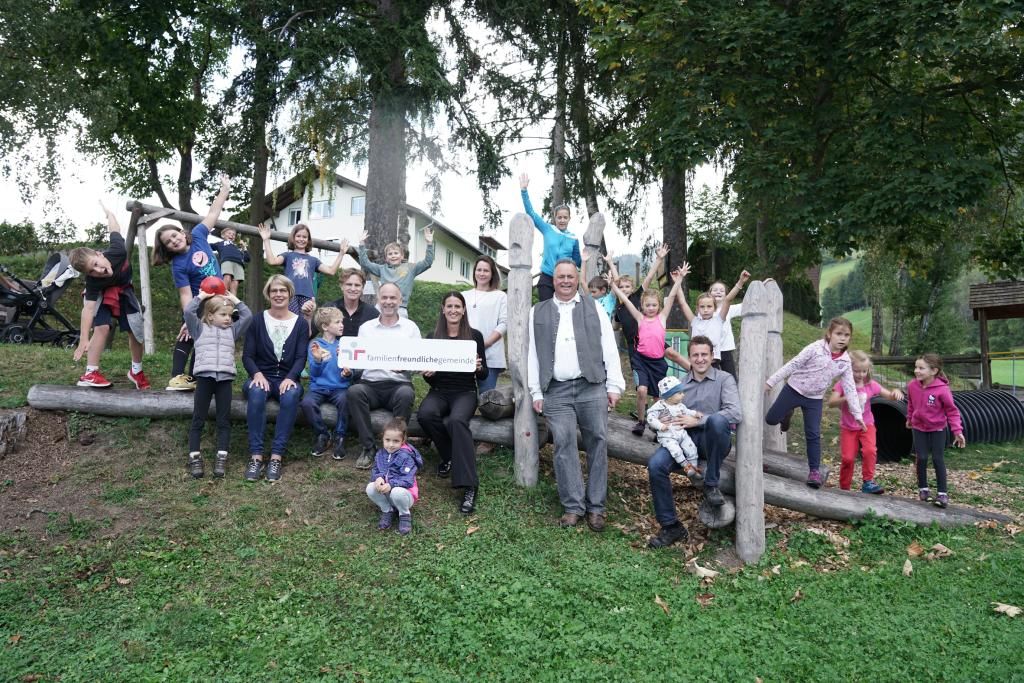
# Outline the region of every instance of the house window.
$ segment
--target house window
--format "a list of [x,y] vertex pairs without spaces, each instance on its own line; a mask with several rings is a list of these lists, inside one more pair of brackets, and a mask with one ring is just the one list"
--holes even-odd
[[290,209],[288,213],[288,225],[289,227],[293,226],[297,224],[301,221],[301,209]]
[[365,215],[365,206],[366,196],[356,196],[351,198],[351,215]]
[[485,254],[494,258],[496,257],[496,250],[489,246],[481,242],[479,246],[481,252]]
[[464,258],[460,258],[460,273],[462,277],[468,280],[470,279],[471,263]]
[[310,220],[332,218],[334,215],[334,201],[323,200],[321,201],[315,201],[311,203]]
[[453,253],[450,249],[446,249],[446,258],[445,256],[446,268],[449,270],[453,270]]

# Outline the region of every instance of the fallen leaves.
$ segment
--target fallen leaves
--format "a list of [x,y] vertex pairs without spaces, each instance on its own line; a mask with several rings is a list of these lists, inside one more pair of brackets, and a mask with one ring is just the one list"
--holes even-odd
[[696,558],[692,558],[685,566],[687,571],[701,579],[702,581],[706,580],[713,581],[720,573],[720,572],[703,567],[698,564]]
[[695,598],[696,602],[703,608],[710,606],[716,595],[709,593],[696,594]]
[[666,615],[669,615],[670,611],[669,605],[658,595],[656,594],[654,599],[654,603],[662,609]]
[[471,526],[467,528],[466,532],[466,536],[472,535],[480,530],[480,526]]
[[798,588],[790,599],[790,603],[793,604],[802,600],[805,596],[801,588]]
[[1009,617],[1014,618],[1021,614],[1022,610],[1020,607],[997,602],[992,602],[993,608],[995,612],[1003,614]]
[[22,638],[22,634],[14,634],[8,637],[8,642],[11,644],[16,644],[20,642]]
[[909,558],[905,560],[902,571],[903,576],[908,577],[912,576],[913,570],[913,566]]
[[924,556],[926,560],[931,561],[953,556],[954,552],[947,547],[940,543],[937,543],[931,547],[931,552]]
[[907,546],[907,552],[908,556],[913,557],[919,557],[924,554],[925,550],[923,546],[915,539],[911,544]]
[[115,580],[118,585],[126,586],[131,584],[131,579],[129,578],[116,577]]
[[1005,527],[1008,534],[1012,537],[1014,537],[1024,529],[1024,528],[1011,523],[1007,523]]

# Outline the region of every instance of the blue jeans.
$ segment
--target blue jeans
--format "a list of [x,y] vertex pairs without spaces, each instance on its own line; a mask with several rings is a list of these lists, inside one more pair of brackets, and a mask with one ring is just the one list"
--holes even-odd
[[[731,431],[727,419],[719,414],[714,414],[709,416],[703,426],[686,430],[696,446],[699,457],[707,460],[704,478],[705,487],[718,487],[721,463],[727,456],[731,448]],[[671,483],[670,473],[681,470],[682,466],[673,459],[669,451],[660,446],[647,463],[649,481],[656,518],[661,526],[668,526],[678,523]]]
[[276,421],[270,454],[283,456],[295,422],[303,392],[300,384],[282,394],[279,391],[281,383],[286,377],[266,377],[271,389],[267,392],[253,385],[250,379],[243,384],[243,395],[247,400],[247,418],[249,445],[249,454],[254,455],[263,455],[264,443],[264,432],[266,425],[266,406],[268,399],[277,400],[279,404],[279,411]]
[[785,415],[799,407],[802,411],[807,453],[808,465],[810,470],[817,470],[820,466],[821,455],[820,430],[823,402],[822,398],[812,399],[804,396],[786,384],[773,405],[769,409],[765,417],[765,423],[773,426],[779,424]]
[[489,368],[488,376],[483,380],[478,381],[478,389],[479,393],[494,389],[496,386],[497,380],[500,375],[505,369],[503,368]]
[[347,395],[348,387],[327,392],[318,390],[311,390],[302,400],[300,404],[303,413],[317,435],[330,433],[323,420],[320,407],[324,401],[328,401],[336,407],[337,417],[334,432],[338,440],[343,439],[347,428],[348,415],[347,408]]
[[[588,512],[604,513],[607,488],[607,450],[608,400],[604,382],[595,385],[581,378],[562,382],[552,380],[543,396],[543,412],[554,443],[553,465],[560,501],[565,512],[581,515]],[[577,426],[583,438],[583,447],[587,456],[587,480],[585,486],[580,464],[577,437]]]

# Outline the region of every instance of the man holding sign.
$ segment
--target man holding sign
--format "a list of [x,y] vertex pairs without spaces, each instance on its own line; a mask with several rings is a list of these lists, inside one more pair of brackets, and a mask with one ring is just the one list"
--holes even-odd
[[[357,430],[362,450],[356,462],[356,468],[367,469],[371,467],[376,450],[376,446],[370,416],[371,409],[386,408],[395,416],[409,421],[415,394],[409,373],[397,370],[375,369],[365,369],[362,374],[360,382],[349,389],[348,403],[350,420]],[[366,321],[359,327],[358,340],[366,342],[367,347],[372,347],[374,339],[384,339],[421,340],[421,334],[417,325],[409,319],[400,317],[397,312],[402,305],[402,294],[395,284],[389,283],[379,286],[377,303],[380,314],[377,318]],[[351,363],[351,367],[358,367],[358,363]]]
[[[560,499],[564,512],[558,523],[565,528],[575,526],[585,515],[588,526],[595,531],[603,531],[605,524],[605,505],[607,482],[607,411],[615,406],[625,388],[617,349],[609,318],[592,298],[578,292],[579,276],[575,263],[567,258],[556,262],[554,273],[555,298],[536,304],[530,311],[529,332],[528,381],[535,411],[544,414],[554,442],[554,469]],[[588,480],[584,487],[577,442],[577,426],[581,431],[587,458]]]

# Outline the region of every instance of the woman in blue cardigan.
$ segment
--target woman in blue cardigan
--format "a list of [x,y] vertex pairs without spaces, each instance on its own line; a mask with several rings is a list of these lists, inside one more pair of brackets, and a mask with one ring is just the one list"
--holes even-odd
[[[302,394],[300,375],[306,363],[309,328],[299,316],[288,310],[288,304],[294,294],[294,286],[288,278],[278,274],[269,278],[262,292],[270,307],[260,316],[255,316],[246,335],[242,356],[243,364],[251,379],[243,385],[243,394],[247,399],[247,417],[249,444],[251,459],[245,473],[246,481],[258,481],[265,471],[268,482],[281,480],[282,459],[297,416]],[[269,464],[264,463],[264,432],[266,424],[266,406],[268,399],[278,400],[279,407],[270,454]]]

